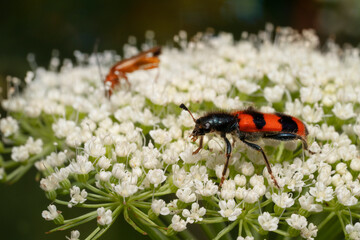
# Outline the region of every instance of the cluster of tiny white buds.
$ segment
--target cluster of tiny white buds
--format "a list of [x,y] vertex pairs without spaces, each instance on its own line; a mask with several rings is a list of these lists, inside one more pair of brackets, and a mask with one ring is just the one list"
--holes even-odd
[[274,231],[278,229],[279,218],[275,217],[272,217],[269,212],[265,212],[260,215],[259,214],[258,221],[259,223],[263,230],[264,229],[266,231]]
[[44,210],[42,213],[42,217],[46,220],[49,221],[53,220],[57,218],[61,212],[57,210],[56,206],[51,204],[51,205],[48,206],[48,210]]
[[2,134],[4,137],[8,137],[12,135],[18,131],[19,127],[17,120],[11,117],[11,116],[7,116],[9,117],[3,118],[0,121],[0,130]]
[[290,226],[297,230],[301,230],[305,228],[307,225],[307,219],[303,216],[296,214],[292,214],[291,217],[286,219],[286,221],[289,225]]
[[181,219],[182,218],[178,215],[174,215],[172,218],[171,222],[172,222],[170,226],[173,227],[171,228],[178,232],[184,231],[187,227],[186,228],[187,222],[185,220]]
[[97,211],[98,216],[97,217],[97,223],[102,226],[104,226],[109,225],[112,221],[112,211],[110,209],[106,210],[105,209],[104,207],[100,207],[102,208],[98,208]]
[[166,207],[166,204],[164,200],[160,199],[154,199],[151,204],[151,208],[153,212],[157,215],[161,214],[162,215],[166,215],[170,214],[170,211],[168,207]]
[[72,232],[71,230],[71,234],[70,237],[65,237],[69,240],[79,240],[80,234],[81,233],[77,230],[73,230]]
[[350,224],[346,225],[346,231],[349,237],[349,239],[353,240],[357,240],[360,239],[360,222],[356,222],[358,223],[355,223],[355,225]]

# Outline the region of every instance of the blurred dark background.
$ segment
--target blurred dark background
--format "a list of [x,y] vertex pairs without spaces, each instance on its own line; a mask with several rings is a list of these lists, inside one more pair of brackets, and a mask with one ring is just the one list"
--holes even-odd
[[[163,45],[172,41],[174,35],[181,30],[186,30],[189,37],[210,27],[216,32],[223,31],[231,32],[238,39],[242,31],[246,31],[254,33],[264,29],[266,23],[270,22],[277,26],[289,26],[299,30],[311,28],[315,29],[323,42],[330,37],[340,44],[349,43],[356,47],[360,41],[360,1],[354,0],[216,0],[159,0],[155,1],[143,0],[96,1],[92,0],[61,1],[37,0],[0,1],[0,85],[3,89],[2,95],[5,96],[5,80],[8,75],[16,76],[23,79],[30,67],[27,61],[27,54],[34,53],[39,66],[48,66],[53,49],[59,50],[60,58],[73,58],[74,49],[89,53],[93,51],[96,38],[100,40],[99,51],[111,49],[121,53],[123,44],[127,42],[130,35],[135,36],[138,44],[144,42],[146,30],[153,30],[158,44]],[[69,236],[68,231],[49,235],[42,234],[53,227],[53,223],[46,223],[41,217],[41,211],[45,209],[49,203],[44,197],[42,192],[34,181],[35,172],[34,170],[13,186],[0,185],[0,230],[3,239],[64,239],[65,234]],[[103,239],[114,239],[127,233],[131,235],[135,232],[122,220],[115,224]],[[82,239],[90,229],[79,228],[85,232],[81,235]]]

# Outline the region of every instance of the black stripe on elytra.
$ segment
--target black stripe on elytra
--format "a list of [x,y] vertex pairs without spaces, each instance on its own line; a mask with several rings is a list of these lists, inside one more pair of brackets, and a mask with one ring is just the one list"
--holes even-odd
[[248,114],[252,116],[253,117],[253,121],[257,129],[259,129],[259,130],[263,128],[266,124],[266,122],[264,118],[264,115],[261,113],[253,111],[249,111],[245,113]]
[[297,133],[298,131],[298,127],[297,123],[293,120],[291,116],[286,115],[277,113],[276,115],[280,117],[281,118],[277,121],[282,125],[282,132],[288,132]]

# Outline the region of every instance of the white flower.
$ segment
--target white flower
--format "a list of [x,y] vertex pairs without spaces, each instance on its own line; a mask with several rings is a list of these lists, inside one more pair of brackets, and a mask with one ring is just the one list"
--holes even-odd
[[75,131],[76,125],[76,123],[72,121],[61,118],[57,122],[53,123],[52,128],[54,132],[56,137],[60,138],[64,138],[70,134]]
[[338,102],[337,102],[332,110],[336,117],[337,117],[342,120],[346,120],[355,116],[357,116],[356,115],[353,110],[353,105],[352,103],[342,104]]
[[302,87],[300,90],[300,97],[302,102],[305,103],[315,103],[321,100],[322,98],[322,91],[319,87],[315,86],[310,86],[312,87]]
[[172,166],[173,174],[173,182],[176,187],[180,188],[191,187],[193,184],[193,180],[191,179],[191,175],[186,172],[184,168],[180,168],[178,165],[174,165]]
[[18,131],[19,127],[17,121],[18,120],[16,120],[10,116],[3,118],[0,120],[0,130],[4,137],[8,137],[12,135]]
[[160,163],[159,158],[161,155],[158,149],[156,148],[154,148],[153,144],[150,142],[147,147],[143,147],[142,150],[141,156],[142,158],[143,166],[148,169],[153,169],[159,167]]
[[250,81],[244,80],[237,80],[235,83],[236,88],[241,92],[246,94],[249,95],[257,91],[260,87],[258,84],[253,83],[249,80]]
[[323,208],[322,205],[318,204],[314,204],[314,197],[312,196],[307,192],[305,192],[307,193],[299,198],[299,202],[302,208],[310,212],[322,212]]
[[116,178],[120,180],[124,178],[126,175],[125,164],[121,163],[115,163],[113,166],[112,171],[112,175]]
[[26,161],[29,157],[29,152],[27,147],[23,145],[24,146],[14,147],[12,149],[11,158],[16,162],[22,162]]
[[310,187],[309,193],[313,196],[315,197],[317,202],[321,202],[325,201],[327,202],[333,199],[333,192],[334,192],[331,186],[324,186],[326,185],[322,182],[316,182],[315,187]]
[[278,193],[273,193],[271,196],[274,203],[281,208],[287,208],[291,207],[294,203],[294,199],[290,197],[288,193],[283,193],[280,195],[276,194]]
[[53,220],[58,217],[61,212],[57,210],[56,206],[51,204],[51,205],[48,206],[48,210],[50,211],[45,210],[42,212],[42,216],[45,220],[49,221]]
[[292,214],[291,217],[286,219],[286,221],[289,225],[295,229],[300,230],[304,229],[307,225],[307,219],[303,216],[296,214]]
[[275,85],[274,87],[265,87],[264,92],[264,96],[267,101],[271,103],[277,102],[281,101],[282,98],[284,93],[284,87],[279,85]]
[[56,181],[61,182],[67,179],[70,173],[70,170],[67,168],[60,168],[62,169],[55,168],[55,173],[51,174],[58,180]]
[[90,156],[95,157],[99,157],[105,154],[106,152],[106,150],[101,141],[100,138],[94,136],[84,144],[84,149],[85,153],[89,155]]
[[187,222],[185,220],[181,219],[182,218],[178,215],[174,215],[172,219],[172,222],[170,226],[175,230],[175,231],[180,232],[186,229],[186,226]]
[[170,211],[168,207],[166,207],[166,204],[164,200],[160,199],[154,199],[151,204],[151,208],[156,215],[162,214],[160,215],[166,215],[170,214]]
[[315,108],[313,108],[308,105],[305,106],[302,111],[302,116],[305,121],[309,123],[315,123],[320,122],[323,118],[324,112],[322,108],[318,106],[317,102],[314,107]]
[[225,201],[223,200],[219,202],[220,211],[218,211],[221,215],[222,217],[227,218],[228,218],[229,221],[235,221],[237,218],[242,212],[242,210],[241,209],[236,207],[235,202],[232,198],[231,200]]
[[105,211],[105,208],[103,207],[97,209],[97,215],[98,213],[97,222],[98,224],[103,226],[108,225],[112,222],[112,211],[109,209]]
[[167,149],[163,152],[162,157],[163,161],[167,164],[172,164],[170,165],[177,163],[179,159],[179,154],[173,150],[171,149]]
[[254,165],[250,162],[243,161],[240,165],[239,167],[242,173],[246,176],[252,176],[254,173],[254,169],[255,171]]
[[130,154],[136,151],[137,147],[138,146],[134,143],[131,143],[125,139],[120,140],[116,141],[115,146],[115,152],[117,156],[122,157],[126,157]]
[[129,182],[124,181],[120,183],[122,184],[116,185],[114,187],[114,191],[121,196],[126,197],[132,196],[134,194],[138,191],[138,186],[130,183],[131,182]]
[[97,165],[97,166],[101,168],[106,170],[107,169],[111,166],[111,160],[104,156],[103,156],[98,160]]
[[237,186],[241,186],[239,187],[245,186],[246,183],[246,179],[245,175],[243,175],[237,174],[234,178],[234,180]]
[[89,161],[87,156],[85,155],[79,155],[76,157],[76,161],[71,162],[69,166],[68,166],[71,172],[75,174],[87,174],[91,171],[94,170],[94,166],[93,166],[92,162]]
[[195,193],[192,192],[191,188],[187,187],[186,188],[178,189],[176,193],[176,196],[183,202],[187,203],[194,202],[196,200],[196,196]]
[[236,188],[235,183],[233,180],[225,180],[222,186],[221,191],[221,195],[222,199],[226,200],[233,199],[235,196],[235,192]]
[[67,158],[66,151],[65,152],[61,152],[55,153],[57,152],[52,152],[51,154],[47,156],[45,161],[46,161],[47,164],[53,167],[58,167],[62,165],[66,162]]
[[285,112],[290,115],[295,116],[300,116],[302,112],[303,105],[302,104],[299,100],[300,99],[295,99],[294,102],[288,102],[288,100],[285,104]]
[[266,231],[274,231],[278,229],[279,218],[275,217],[273,217],[267,212],[262,213],[264,214],[259,215],[258,220],[258,221],[262,228]]
[[159,128],[160,129],[152,130],[149,132],[150,136],[154,139],[155,143],[157,143],[161,145],[169,143],[172,139],[171,134],[168,132],[164,130]]
[[193,154],[194,149],[190,146],[194,146],[192,145],[187,145],[184,151],[179,154],[180,158],[186,163],[190,164],[194,164],[198,162],[201,158],[201,154],[200,153],[196,154]]
[[199,194],[205,197],[211,196],[215,195],[218,191],[218,187],[215,183],[210,180],[204,182],[197,180],[195,180],[194,183],[194,187],[196,188],[195,193]]
[[87,193],[85,189],[83,189],[80,193],[80,189],[79,187],[74,185],[70,190],[70,194],[71,200],[69,202],[74,205],[85,202],[88,194]]
[[92,132],[96,129],[96,123],[90,119],[88,118],[84,118],[81,122],[81,124],[80,124],[83,130],[89,131]]
[[72,232],[71,230],[71,237],[65,237],[69,240],[79,240],[80,234],[81,233],[77,230],[73,230]]
[[56,175],[51,175],[46,178],[42,178],[40,182],[40,186],[43,190],[48,192],[56,190],[59,186],[59,184],[58,179],[54,176]]
[[102,182],[109,182],[110,179],[112,175],[112,173],[108,171],[106,171],[102,169],[100,172],[95,175],[95,179]]
[[201,221],[203,220],[202,215],[203,217],[206,213],[206,209],[203,207],[200,208],[200,207],[198,203],[193,203],[190,211],[188,209],[184,209],[182,213],[182,216],[186,218],[187,218],[186,222],[192,223],[196,222]]
[[93,108],[90,112],[88,116],[90,120],[94,121],[95,122],[100,122],[106,118],[108,117],[109,113],[106,108],[108,107],[104,104],[99,108]]
[[309,227],[306,227],[302,229],[301,228],[301,233],[300,233],[302,237],[308,239],[308,240],[312,240],[317,236],[317,232],[318,232],[317,226],[312,223],[311,223],[307,226]]
[[348,235],[349,235],[349,239],[354,240],[359,240],[360,238],[360,222],[356,222],[358,223],[355,223],[355,225],[348,224],[345,228]]
[[339,203],[345,206],[352,206],[357,204],[358,203],[358,199],[343,185],[342,185],[338,187],[337,187],[335,192],[336,192]]
[[358,157],[357,157],[353,159],[350,164],[350,168],[355,171],[360,171],[360,158]]
[[155,169],[153,170],[149,170],[149,171],[146,176],[146,177],[152,185],[153,183],[155,187],[155,188],[159,186],[158,185],[165,181],[167,177],[165,175],[163,170],[159,169]]

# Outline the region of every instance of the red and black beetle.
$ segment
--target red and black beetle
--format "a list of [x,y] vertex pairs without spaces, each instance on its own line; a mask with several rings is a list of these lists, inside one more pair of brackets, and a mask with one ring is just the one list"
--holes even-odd
[[303,144],[304,149],[308,151],[307,137],[308,131],[304,123],[297,118],[281,113],[262,113],[257,111],[251,107],[245,110],[228,113],[222,112],[209,113],[202,117],[195,119],[189,109],[182,103],[179,107],[187,111],[188,111],[196,124],[194,129],[190,136],[194,142],[200,137],[199,147],[192,153],[194,154],[198,153],[202,147],[203,143],[203,136],[208,133],[212,132],[219,133],[226,143],[226,161],[219,186],[220,189],[224,181],[232,149],[229,141],[226,136],[227,133],[235,135],[244,143],[251,148],[259,152],[263,155],[268,171],[275,185],[280,188],[274,176],[273,176],[271,167],[267,158],[262,148],[258,145],[251,142],[262,138],[273,139],[282,141],[301,140]]

